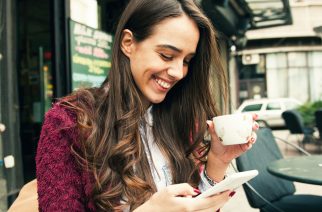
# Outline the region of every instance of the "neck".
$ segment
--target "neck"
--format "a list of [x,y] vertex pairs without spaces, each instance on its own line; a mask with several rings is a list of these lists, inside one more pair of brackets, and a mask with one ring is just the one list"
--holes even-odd
[[153,104],[145,98],[146,97],[141,94],[140,98],[141,96],[141,100],[144,110],[146,110]]

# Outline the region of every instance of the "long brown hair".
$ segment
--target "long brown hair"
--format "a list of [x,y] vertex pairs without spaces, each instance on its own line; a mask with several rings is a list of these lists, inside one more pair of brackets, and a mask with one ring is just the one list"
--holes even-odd
[[171,167],[173,183],[180,183],[187,182],[194,186],[198,185],[200,180],[196,158],[201,159],[207,152],[196,157],[194,153],[200,146],[206,131],[206,120],[218,114],[215,103],[210,81],[214,76],[217,82],[216,87],[222,91],[222,97],[226,99],[226,77],[221,65],[216,39],[215,32],[210,22],[193,0],[164,0],[156,2],[155,0],[131,0],[122,15],[116,31],[113,49],[112,66],[108,77],[99,89],[82,89],[62,100],[65,105],[76,111],[78,123],[82,137],[80,149],[72,148],[79,162],[93,174],[95,180],[92,194],[97,210],[122,210],[120,203],[121,199],[134,209],[146,201],[157,190],[155,186],[139,131],[139,124],[146,110],[140,99],[140,92],[136,86],[130,70],[130,62],[120,49],[123,29],[130,29],[138,43],[151,35],[155,26],[165,19],[181,16],[185,14],[195,21],[200,31],[200,37],[195,56],[190,63],[187,76],[175,85],[169,92],[163,102],[153,105],[152,111],[153,117],[153,133],[157,144],[165,155]]

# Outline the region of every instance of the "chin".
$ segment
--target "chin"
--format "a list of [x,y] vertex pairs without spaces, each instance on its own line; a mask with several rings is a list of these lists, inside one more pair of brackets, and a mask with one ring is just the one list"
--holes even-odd
[[162,102],[163,100],[164,102],[165,96],[162,97],[157,98],[153,97],[155,98],[150,98],[150,102],[153,104],[157,104]]

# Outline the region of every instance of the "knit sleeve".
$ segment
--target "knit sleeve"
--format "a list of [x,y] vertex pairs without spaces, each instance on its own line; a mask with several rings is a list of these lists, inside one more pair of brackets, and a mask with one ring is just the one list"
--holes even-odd
[[44,121],[38,146],[36,158],[36,170],[38,186],[39,210],[42,211],[85,211],[85,195],[81,172],[79,167],[74,157],[71,152],[71,144],[77,140],[77,134],[75,131],[76,117],[74,116],[64,108],[56,104],[51,110],[47,112]]

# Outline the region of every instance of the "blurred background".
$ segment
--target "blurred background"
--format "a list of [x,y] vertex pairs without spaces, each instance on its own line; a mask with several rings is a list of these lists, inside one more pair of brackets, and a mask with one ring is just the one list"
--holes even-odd
[[[113,43],[113,36],[118,19],[128,0],[0,0],[0,169],[0,210],[5,211],[16,198],[23,184],[35,178],[35,155],[44,114],[50,108],[53,101],[80,87],[99,86],[106,76],[111,66],[111,47]],[[313,129],[312,136],[317,140],[321,139],[316,124],[315,112],[322,107],[322,0],[197,0],[218,31],[218,43],[220,47],[221,57],[229,79],[229,113],[257,112],[261,120],[280,136],[292,141],[288,136],[290,131],[282,116],[283,111],[295,109],[301,114],[302,124]],[[321,154],[315,146],[309,144],[308,151],[314,154]],[[240,199],[246,207],[245,211],[250,208],[245,197]],[[285,146],[280,146],[286,157],[293,152],[285,152]],[[224,211],[237,211],[228,207]],[[322,195],[322,190],[317,191]]]

